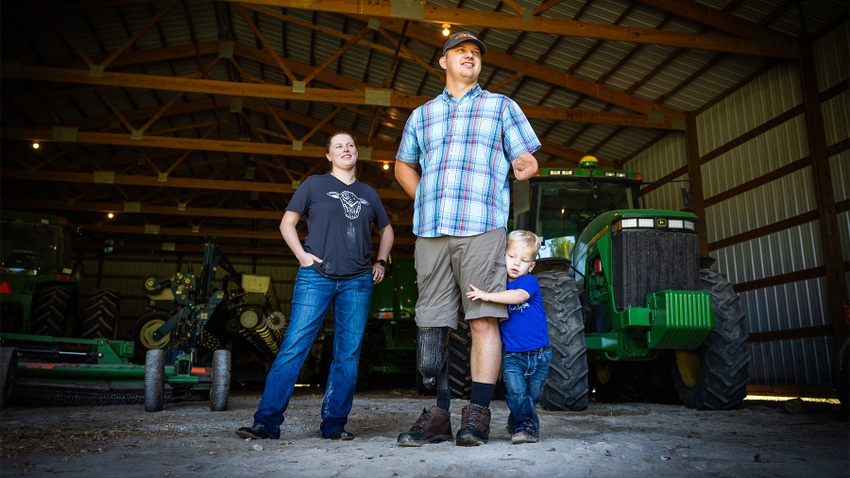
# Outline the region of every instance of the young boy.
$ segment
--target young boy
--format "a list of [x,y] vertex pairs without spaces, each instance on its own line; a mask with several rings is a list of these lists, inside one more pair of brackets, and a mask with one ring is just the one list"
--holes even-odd
[[530,231],[516,230],[508,234],[505,258],[507,277],[506,290],[498,292],[485,292],[470,284],[472,291],[465,294],[471,299],[507,304],[509,317],[500,323],[500,334],[504,345],[503,358],[503,376],[507,391],[506,401],[510,411],[507,428],[513,444],[532,443],[539,441],[539,422],[535,409],[547,377],[552,354],[548,336],[548,328],[539,284],[535,277],[529,274],[535,265],[535,261],[542,239]]

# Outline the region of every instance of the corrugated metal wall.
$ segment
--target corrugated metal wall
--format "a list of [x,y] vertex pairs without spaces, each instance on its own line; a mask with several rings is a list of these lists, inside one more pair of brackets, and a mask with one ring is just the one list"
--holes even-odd
[[[745,187],[730,195],[716,196],[763,177],[809,155],[805,118],[801,113],[724,153],[717,155],[702,166],[704,197],[707,202],[705,217],[710,254],[717,259],[716,267],[734,283],[743,284],[812,269],[837,258],[825,258],[821,246],[820,230],[816,221],[810,221],[747,240],[712,247],[713,243],[816,210],[813,168],[806,166],[766,182],[756,182],[752,188]],[[801,78],[796,63],[784,63],[760,76],[698,116],[696,122],[700,158],[802,104]],[[746,316],[750,334],[831,325],[824,276],[771,286],[753,285],[742,287],[741,304]],[[831,335],[752,343],[751,384],[814,386],[831,386],[830,357],[834,353]],[[848,26],[847,22],[820,39],[814,44],[820,92],[848,79],[850,68],[847,57]],[[627,168],[643,172],[647,181],[654,181],[686,165],[684,134],[675,134],[628,162]],[[850,138],[850,95],[845,91],[822,104],[828,148]],[[850,196],[850,153],[843,151],[830,157],[829,163],[836,204]],[[646,194],[647,207],[683,209],[679,194],[679,183],[671,183]],[[846,210],[837,214],[843,261],[850,259],[850,216]]]

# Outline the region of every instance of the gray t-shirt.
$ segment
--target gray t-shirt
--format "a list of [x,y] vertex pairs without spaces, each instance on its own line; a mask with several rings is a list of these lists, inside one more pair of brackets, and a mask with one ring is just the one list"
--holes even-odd
[[357,180],[349,186],[330,174],[309,177],[298,187],[286,209],[297,213],[306,219],[308,233],[303,244],[304,249],[323,260],[323,263],[314,263],[312,267],[320,274],[331,279],[349,279],[371,271],[372,234],[371,229],[373,223],[379,231],[389,224],[389,219],[377,193],[372,187]]

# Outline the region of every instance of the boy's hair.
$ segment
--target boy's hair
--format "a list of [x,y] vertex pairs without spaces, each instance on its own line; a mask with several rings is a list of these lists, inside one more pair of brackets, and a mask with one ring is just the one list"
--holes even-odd
[[531,232],[526,230],[514,230],[509,233],[507,239],[507,246],[513,243],[517,243],[526,247],[532,247],[536,255],[542,243],[542,238]]

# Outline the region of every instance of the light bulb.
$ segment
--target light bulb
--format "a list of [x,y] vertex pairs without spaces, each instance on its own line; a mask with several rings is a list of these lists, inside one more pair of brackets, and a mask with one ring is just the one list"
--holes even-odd
[[450,31],[450,25],[448,24],[443,24],[442,27],[443,28],[442,33],[445,36],[449,36],[451,32]]

